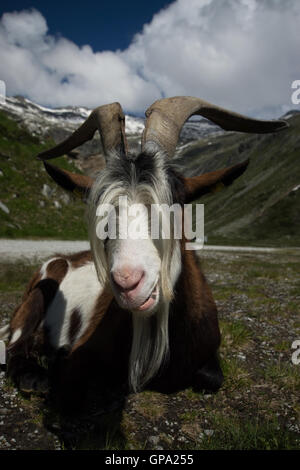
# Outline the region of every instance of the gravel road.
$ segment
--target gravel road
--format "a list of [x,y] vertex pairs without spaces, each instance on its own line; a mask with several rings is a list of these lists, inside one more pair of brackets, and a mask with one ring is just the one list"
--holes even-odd
[[[16,240],[6,239],[0,239],[0,260],[5,261],[15,261],[19,259],[31,259],[35,258],[39,260],[46,258],[54,253],[70,253],[89,249],[90,246],[88,241],[72,241],[50,240],[26,240],[20,239]],[[222,246],[205,245],[203,250],[212,251],[224,251],[268,253],[279,251],[283,249],[258,247],[244,247]],[[199,250],[201,247],[199,244]]]
[[5,261],[15,261],[19,259],[31,259],[35,258],[39,260],[53,255],[53,253],[68,253],[77,252],[90,249],[90,245],[88,241],[72,241],[50,240],[24,240],[20,239],[18,240],[0,239],[0,260]]

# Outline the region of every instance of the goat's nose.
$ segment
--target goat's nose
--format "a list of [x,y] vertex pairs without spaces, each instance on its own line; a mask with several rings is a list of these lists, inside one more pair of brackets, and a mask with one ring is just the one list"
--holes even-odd
[[138,285],[142,278],[144,274],[144,271],[140,268],[135,268],[128,266],[124,266],[123,268],[117,269],[112,272],[112,276],[116,284],[123,289],[129,290],[134,288]]

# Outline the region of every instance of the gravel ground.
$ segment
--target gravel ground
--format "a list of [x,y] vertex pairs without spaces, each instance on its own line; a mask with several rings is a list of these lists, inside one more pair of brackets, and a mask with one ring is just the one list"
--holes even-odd
[[[32,395],[21,394],[6,378],[4,371],[0,372],[0,449],[155,449],[273,449],[300,448],[300,365],[292,365],[291,358],[293,341],[300,339],[299,307],[300,299],[299,270],[299,252],[273,255],[267,252],[227,252],[206,250],[201,253],[202,265],[212,287],[214,296],[218,306],[222,336],[221,357],[225,380],[222,389],[215,395],[194,393],[191,389],[168,395],[147,391],[124,398],[120,390],[113,395],[109,389],[95,399],[92,389],[87,409],[80,417],[65,421],[56,415],[43,398]],[[33,267],[25,264],[2,263],[0,265],[0,327],[6,324],[20,299]],[[72,250],[72,242],[66,242],[59,246],[51,245],[53,251]],[[18,273],[19,279],[15,287],[12,282]],[[85,249],[84,245],[77,245],[75,249]]]

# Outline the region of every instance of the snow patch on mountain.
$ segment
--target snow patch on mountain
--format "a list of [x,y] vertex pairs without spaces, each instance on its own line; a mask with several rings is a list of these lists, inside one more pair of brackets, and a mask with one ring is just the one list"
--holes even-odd
[[[67,132],[73,132],[89,115],[92,110],[85,107],[80,107],[70,106],[62,108],[50,108],[34,103],[28,99],[23,97],[7,97],[4,101],[0,103],[0,109],[5,111],[18,121],[24,124],[29,131],[34,135],[42,136],[51,134],[51,128],[62,128]],[[189,120],[183,127],[180,137],[180,143],[185,144],[190,141],[197,140],[212,134],[223,132],[220,128],[209,121],[205,119]],[[127,136],[140,136],[143,132],[145,120],[140,117],[126,115],[125,123]]]

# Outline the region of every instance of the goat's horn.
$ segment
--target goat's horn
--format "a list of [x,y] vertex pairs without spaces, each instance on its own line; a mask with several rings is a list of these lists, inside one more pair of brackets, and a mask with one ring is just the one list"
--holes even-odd
[[170,158],[174,155],[181,129],[186,120],[193,115],[200,115],[210,120],[226,130],[254,133],[268,133],[280,131],[288,127],[288,123],[281,120],[259,120],[250,118],[214,105],[198,98],[192,97],[179,96],[177,97],[161,99],[153,103],[146,111],[146,123],[142,138],[142,151],[145,151],[147,144],[153,143],[166,151]]
[[127,155],[128,150],[125,132],[125,117],[120,104],[118,102],[98,107],[92,111],[90,115],[84,123],[69,137],[65,141],[50,149],[39,154],[37,158],[44,160],[55,158],[67,153],[89,140],[93,138],[96,130],[98,129],[101,137],[104,152],[106,157],[111,150],[123,151]]

